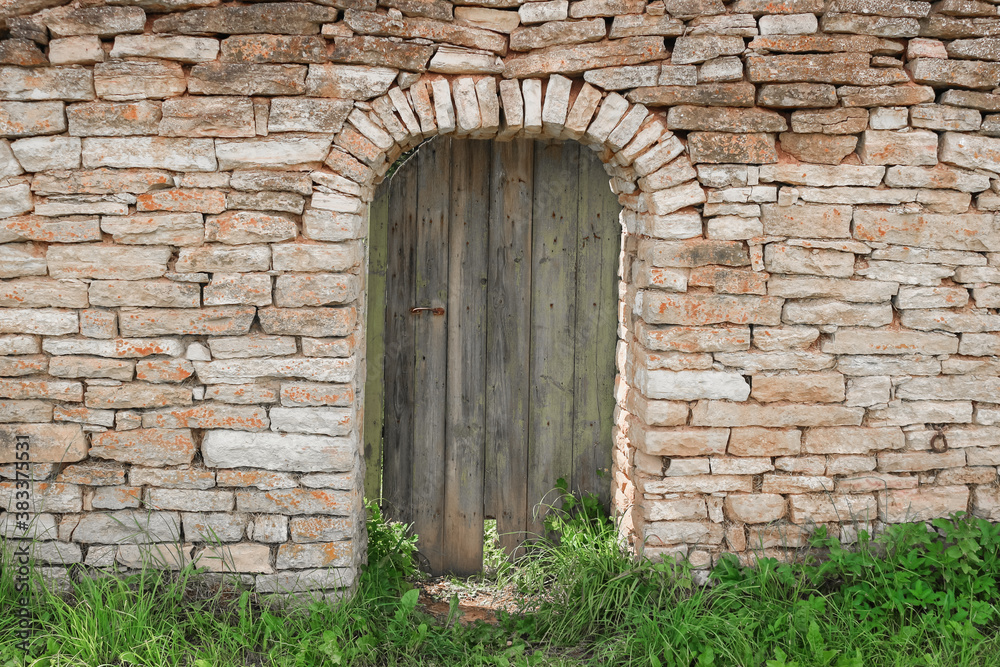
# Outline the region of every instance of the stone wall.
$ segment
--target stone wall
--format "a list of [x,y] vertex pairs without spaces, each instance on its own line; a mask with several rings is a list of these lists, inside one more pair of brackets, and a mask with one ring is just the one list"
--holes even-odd
[[375,185],[402,152],[439,133],[475,138],[544,137],[579,141],[600,153],[623,208],[614,498],[627,537],[653,554],[682,554],[704,567],[722,550],[747,554],[798,546],[807,532],[824,523],[849,540],[857,529],[963,511],[1000,519],[1000,217],[1000,17],[996,3],[973,0],[734,0],[551,0],[341,0],[223,5],[214,0],[118,0],[67,5],[59,0],[4,0],[0,7],[0,348],[0,518],[3,535],[23,536],[16,522],[15,436],[30,436],[37,556],[47,563],[135,567],[148,555],[239,572],[265,591],[349,587],[365,552],[360,434],[363,397],[366,209]]

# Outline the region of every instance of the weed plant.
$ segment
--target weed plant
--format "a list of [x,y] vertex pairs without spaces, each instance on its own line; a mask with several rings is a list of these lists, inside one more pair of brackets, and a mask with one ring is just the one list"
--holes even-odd
[[404,526],[385,521],[374,504],[368,504],[369,558],[354,595],[335,604],[318,599],[282,607],[236,585],[218,586],[208,593],[199,575],[189,568],[179,573],[150,569],[126,577],[78,576],[65,592],[42,587],[31,602],[36,625],[30,658],[16,649],[16,597],[9,566],[0,573],[0,665],[221,667],[258,665],[300,667],[336,665],[555,665],[803,667],[956,667],[1000,664],[1000,622],[997,585],[1000,574],[1000,527],[962,514],[932,522],[891,526],[875,539],[860,530],[858,543],[846,546],[817,529],[804,562],[788,563],[760,556],[752,567],[741,567],[735,558],[722,557],[705,585],[696,585],[697,573],[682,563],[637,560],[621,547],[618,529],[592,498],[575,498],[561,485],[558,500],[545,516],[546,533],[529,544],[524,557],[512,564],[490,551],[499,585],[514,586],[526,602],[521,612],[502,614],[498,625],[465,625],[424,615],[418,603],[416,538]]
[[934,522],[891,525],[876,539],[859,529],[857,543],[846,547],[820,527],[813,533],[803,561],[785,562],[759,555],[753,567],[741,567],[736,556],[724,556],[710,574],[707,586],[695,585],[696,573],[685,563],[636,560],[618,544],[619,531],[589,497],[580,501],[567,494],[564,485],[559,488],[565,500],[562,510],[551,508],[545,522],[550,537],[532,543],[527,564],[512,570],[513,580],[529,599],[541,600],[531,613],[510,619],[527,636],[541,637],[548,646],[574,646],[577,654],[597,664],[700,667],[715,665],[785,667],[824,667],[1000,665],[1000,620],[998,616],[1000,564],[1000,526],[961,513]]

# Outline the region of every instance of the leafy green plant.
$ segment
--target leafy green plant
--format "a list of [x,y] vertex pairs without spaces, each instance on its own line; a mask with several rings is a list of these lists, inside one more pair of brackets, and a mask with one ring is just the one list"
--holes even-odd
[[378,594],[390,594],[403,590],[405,581],[414,577],[418,571],[416,559],[418,537],[412,533],[411,527],[403,523],[390,521],[385,518],[378,504],[370,500],[366,502],[368,542],[368,560],[364,574],[367,583],[375,586]]
[[487,578],[496,578],[503,575],[507,571],[511,564],[507,553],[500,544],[496,519],[489,519],[484,522],[483,574]]
[[578,542],[584,543],[606,538],[614,528],[614,523],[596,495],[587,493],[578,497],[569,491],[568,484],[564,478],[558,478],[555,490],[560,507],[548,506],[543,522],[547,532],[554,535],[560,542],[567,542],[569,547]]
[[821,534],[814,538],[814,544],[828,549],[828,558],[818,565],[805,569],[806,573],[817,586],[836,586],[833,595],[856,611],[859,622],[872,629],[891,624],[906,626],[918,618],[925,620],[929,614],[940,619],[942,633],[977,634],[976,628],[997,622],[997,603],[1000,599],[997,584],[1000,573],[1000,526],[960,513],[948,518],[934,519],[931,530],[922,523],[891,525],[873,544],[867,533],[860,533],[860,548],[849,550]]

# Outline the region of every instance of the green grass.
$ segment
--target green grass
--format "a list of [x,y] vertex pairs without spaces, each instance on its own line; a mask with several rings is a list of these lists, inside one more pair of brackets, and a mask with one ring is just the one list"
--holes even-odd
[[14,583],[8,566],[0,576],[0,665],[75,666],[121,665],[213,667],[255,665],[537,665],[841,667],[1000,665],[998,586],[1000,579],[1000,527],[964,515],[935,521],[931,532],[924,523],[892,526],[876,540],[862,533],[858,543],[847,548],[817,530],[805,561],[793,565],[761,558],[754,567],[742,567],[727,557],[714,570],[708,587],[695,585],[695,573],[682,564],[636,561],[619,547],[616,527],[592,501],[563,496],[562,509],[550,511],[545,522],[548,537],[536,540],[523,560],[511,565],[488,542],[486,554],[499,585],[515,586],[524,602],[520,613],[503,614],[498,625],[463,625],[428,617],[417,606],[415,540],[402,526],[384,521],[374,505],[369,505],[369,566],[363,573],[355,596],[334,606],[325,602],[281,608],[250,592],[216,584],[191,570],[172,573],[152,569],[127,577],[81,577],[65,596],[44,589],[31,599],[37,625],[29,659],[17,650]]

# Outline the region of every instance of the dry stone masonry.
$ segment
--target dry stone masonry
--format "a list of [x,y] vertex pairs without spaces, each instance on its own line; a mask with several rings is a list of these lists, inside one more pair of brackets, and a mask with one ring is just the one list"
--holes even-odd
[[850,541],[859,529],[965,511],[1000,521],[1000,4],[991,0],[582,0],[339,0],[234,4],[212,0],[0,1],[0,461],[0,532],[20,536],[13,518],[15,436],[28,435],[33,446],[36,555],[51,566],[135,567],[151,555],[172,567],[188,562],[238,573],[263,591],[349,588],[365,555],[361,458],[367,206],[375,186],[401,153],[436,135],[503,140],[524,137],[576,140],[599,153],[623,208],[614,488],[614,502],[631,545],[654,555],[680,555],[705,568],[722,552],[781,554],[821,524]]

